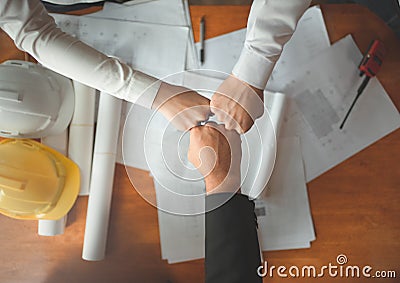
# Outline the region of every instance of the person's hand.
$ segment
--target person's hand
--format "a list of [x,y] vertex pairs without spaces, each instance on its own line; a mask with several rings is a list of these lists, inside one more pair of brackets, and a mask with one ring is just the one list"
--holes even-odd
[[229,192],[233,193],[239,190],[241,181],[240,174],[240,165],[242,153],[241,150],[241,140],[239,134],[235,131],[227,131],[224,126],[213,123],[208,123],[204,126],[199,126],[191,129],[190,134],[190,143],[188,153],[188,159],[199,171],[205,177],[206,188],[207,194],[222,192]]
[[225,124],[226,129],[231,130],[235,130],[240,134],[247,132],[252,126],[257,118],[261,117],[264,111],[263,100],[263,90],[257,89],[242,81],[231,74],[219,87],[211,99],[211,110],[219,121]]
[[207,120],[211,114],[209,104],[209,100],[192,90],[179,86],[177,86],[162,82],[159,90],[151,108],[156,109],[163,114],[165,118],[169,120],[178,130],[184,131],[196,126],[201,122]]

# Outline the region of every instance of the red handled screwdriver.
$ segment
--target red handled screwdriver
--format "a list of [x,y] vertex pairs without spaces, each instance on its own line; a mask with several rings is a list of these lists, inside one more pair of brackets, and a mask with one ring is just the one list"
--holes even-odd
[[370,79],[375,76],[380,69],[386,52],[384,46],[382,42],[378,40],[373,40],[370,45],[367,51],[359,65],[358,68],[360,71],[360,76],[366,75],[364,79],[357,91],[357,94],[348,111],[343,121],[340,126],[340,129],[342,129],[346,121],[356,102],[363,92],[367,85]]

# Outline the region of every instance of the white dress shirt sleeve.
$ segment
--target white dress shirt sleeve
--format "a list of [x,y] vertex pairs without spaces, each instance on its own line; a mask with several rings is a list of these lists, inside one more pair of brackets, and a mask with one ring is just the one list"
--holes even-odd
[[232,72],[237,77],[241,80],[259,89],[264,89],[274,66],[280,55],[284,45],[291,37],[298,21],[306,9],[309,7],[311,0],[254,0],[248,20],[246,38],[242,52]]
[[139,71],[135,71],[128,65],[120,62],[117,58],[109,57],[83,43],[77,39],[61,31],[56,25],[53,19],[38,0],[1,0],[0,11],[0,26],[14,41],[18,48],[27,52],[31,55],[40,63],[46,67],[67,77],[119,98],[150,108],[161,84],[158,80]]

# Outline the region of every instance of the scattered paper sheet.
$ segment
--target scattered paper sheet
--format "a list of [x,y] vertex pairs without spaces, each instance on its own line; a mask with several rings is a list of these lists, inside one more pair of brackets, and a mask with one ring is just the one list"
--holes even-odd
[[[214,74],[222,79],[226,74],[230,74],[234,66],[238,60],[245,40],[246,29],[242,29],[240,30],[234,31],[223,35],[205,40],[204,45],[204,61],[199,68],[213,70],[223,72],[220,74]],[[200,43],[196,43],[197,54],[201,53],[200,52]]]
[[180,54],[186,54],[187,46],[188,28],[171,26],[109,20],[90,18],[81,18],[80,21],[82,25],[80,38],[85,42],[93,46],[97,49],[103,51],[114,49],[114,55],[123,58],[132,58],[129,61],[134,69],[144,72],[158,78],[163,78],[172,74],[183,71],[185,66],[185,57]]
[[[168,260],[168,263],[174,263],[197,259],[204,258],[204,253],[205,249],[204,242],[204,234],[205,220],[204,215],[178,215],[165,212],[159,209],[158,212],[158,217],[162,258]],[[160,188],[160,186],[155,180],[154,185],[156,190],[158,202],[167,201],[162,199],[164,188]],[[189,187],[184,189],[190,189]]]
[[319,54],[307,64],[300,66],[293,72],[289,72],[282,76],[275,76],[275,83],[282,91],[290,96],[287,110],[281,134],[288,137],[296,135],[300,137],[302,152],[305,164],[306,180],[308,182],[395,130],[400,127],[400,117],[399,112],[394,105],[378,80],[373,78],[358,101],[343,129],[338,128],[356,94],[362,80],[359,76],[358,65],[361,59],[362,55],[351,37],[347,36]]
[[186,56],[186,69],[195,69],[199,67],[198,60],[194,43],[194,39],[189,9],[188,0],[158,0],[150,3],[148,1],[136,3],[133,0],[132,6],[127,6],[125,2],[124,5],[108,2],[104,4],[103,10],[89,15],[87,17],[95,17],[129,21],[134,22],[138,22],[169,25],[174,26],[183,26],[188,27],[189,31],[188,42],[188,46]]
[[152,23],[165,25],[182,26],[188,26],[185,14],[184,5],[182,0],[160,0],[141,3],[136,3],[132,5],[125,5],[109,2],[105,2],[102,10],[88,15],[90,17],[103,18],[137,22]]
[[204,190],[205,186],[200,174],[189,162],[187,158],[187,150],[189,141],[189,137],[174,129],[168,123],[161,115],[155,113],[154,117],[148,120],[148,128],[144,130],[144,156],[146,164],[151,170],[154,181],[158,211],[158,218],[160,233],[161,250],[163,259],[167,259],[169,263],[173,263],[202,258],[204,257],[204,215],[200,213],[205,211],[204,194]]
[[279,140],[277,158],[274,171],[261,199],[256,200],[256,212],[261,236],[259,240],[262,250],[278,250],[310,247],[310,242],[315,240],[315,235],[309,205],[302,158],[301,153],[300,140],[296,137],[284,138]]
[[133,5],[140,4],[153,1],[159,1],[157,0],[131,0],[129,1],[123,2],[123,4],[128,6]]
[[279,74],[283,76],[286,73],[297,69],[298,66],[301,66],[308,62],[317,54],[330,46],[330,42],[320,6],[312,6],[302,16],[298,23],[295,31],[291,38],[284,47],[281,56],[275,66],[266,88],[271,91],[282,91],[279,87],[274,84],[274,77]]
[[[100,51],[110,55],[116,56],[130,63],[136,69],[154,76],[160,78],[179,72],[183,71],[185,67],[185,57],[181,54],[186,54],[188,33],[189,31],[187,27],[180,27],[130,22],[108,19],[103,19],[65,15],[53,14],[57,23],[63,31],[67,32],[74,35],[84,42]],[[174,49],[174,53],[169,51]]]

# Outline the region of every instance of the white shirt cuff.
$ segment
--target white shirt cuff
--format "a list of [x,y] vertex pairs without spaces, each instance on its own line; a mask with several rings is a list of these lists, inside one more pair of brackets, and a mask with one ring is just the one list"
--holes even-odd
[[144,107],[150,109],[161,85],[161,81],[155,78],[145,74],[139,71],[135,71],[131,79],[129,89],[126,96],[124,99],[128,101]]
[[260,89],[264,89],[271,74],[274,67],[275,63],[256,53],[248,49],[249,48],[245,45],[242,50],[240,57],[234,68],[232,72],[236,77],[254,87]]

